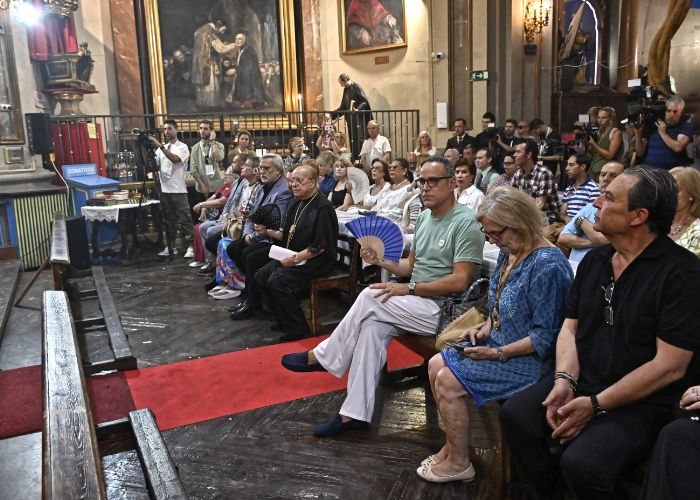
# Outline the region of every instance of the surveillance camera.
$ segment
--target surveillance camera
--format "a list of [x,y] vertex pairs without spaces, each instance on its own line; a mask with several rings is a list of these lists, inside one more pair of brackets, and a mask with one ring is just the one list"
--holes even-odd
[[439,62],[439,60],[443,60],[445,58],[445,54],[442,52],[437,52],[435,53],[435,57]]

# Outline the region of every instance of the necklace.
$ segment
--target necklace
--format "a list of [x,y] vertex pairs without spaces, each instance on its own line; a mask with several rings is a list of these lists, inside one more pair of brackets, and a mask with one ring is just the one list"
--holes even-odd
[[407,179],[403,179],[405,180],[400,183],[399,184],[390,186],[391,191],[392,190],[396,190],[403,186],[404,184],[408,182]]
[[682,233],[687,225],[689,224],[688,218],[684,217],[682,221],[677,225],[676,226],[672,226],[669,235],[670,237],[676,236]]
[[499,277],[494,305],[491,316],[492,322],[492,329],[496,330],[500,328],[500,316],[499,312],[500,298],[504,287],[512,271],[523,258],[526,255],[524,254],[517,258],[513,264],[504,275],[504,269],[509,266],[504,263],[499,272]]
[[319,192],[317,190],[309,201],[302,207],[303,200],[299,205],[296,210],[294,218],[293,223],[290,228],[288,235],[286,247],[289,248],[291,241],[294,237],[296,230],[297,225],[302,215],[305,210],[315,198]]

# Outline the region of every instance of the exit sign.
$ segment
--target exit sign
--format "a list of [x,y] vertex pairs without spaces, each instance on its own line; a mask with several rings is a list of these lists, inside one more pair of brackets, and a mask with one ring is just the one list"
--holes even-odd
[[485,81],[489,79],[488,72],[487,70],[481,70],[477,71],[472,71],[471,74],[471,81]]

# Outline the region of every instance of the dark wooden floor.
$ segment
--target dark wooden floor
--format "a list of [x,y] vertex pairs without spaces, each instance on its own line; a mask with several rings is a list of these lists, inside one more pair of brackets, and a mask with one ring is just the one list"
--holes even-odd
[[[421,460],[441,447],[444,437],[432,399],[425,395],[424,380],[413,378],[380,388],[374,420],[369,429],[354,431],[335,438],[317,439],[310,434],[315,425],[336,413],[344,397],[344,390],[165,431],[164,438],[179,469],[183,485],[191,498],[337,498],[360,499],[461,498],[486,499],[505,497],[501,489],[502,477],[497,406],[478,408],[470,403],[472,456],[478,474],[474,483],[427,484],[414,473]],[[270,330],[271,320],[264,315],[244,322],[231,322],[225,308],[236,301],[216,301],[207,297],[202,286],[204,282],[181,256],[171,263],[162,263],[143,255],[140,261],[128,267],[109,262],[103,263],[112,294],[140,368],[276,343],[278,334]],[[148,498],[135,451],[123,451],[125,442],[103,445],[105,474],[110,499]],[[36,328],[38,312],[13,310],[7,335],[0,350],[0,369],[38,363],[35,354],[40,341],[35,332],[22,333],[24,324]],[[0,465],[11,463],[7,456],[20,445],[39,468],[41,445],[26,443],[31,437],[0,441]],[[344,305],[337,296],[326,297],[323,310],[327,318],[341,314]],[[44,278],[32,296],[51,283]],[[90,356],[99,358],[100,347],[90,350]],[[35,483],[38,474],[24,467]],[[9,491],[0,486],[0,498]]]

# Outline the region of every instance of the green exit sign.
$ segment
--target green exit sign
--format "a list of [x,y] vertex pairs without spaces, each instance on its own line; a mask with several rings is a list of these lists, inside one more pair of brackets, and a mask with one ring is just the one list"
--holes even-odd
[[489,78],[487,70],[480,70],[478,71],[472,71],[471,74],[471,81],[485,81]]

